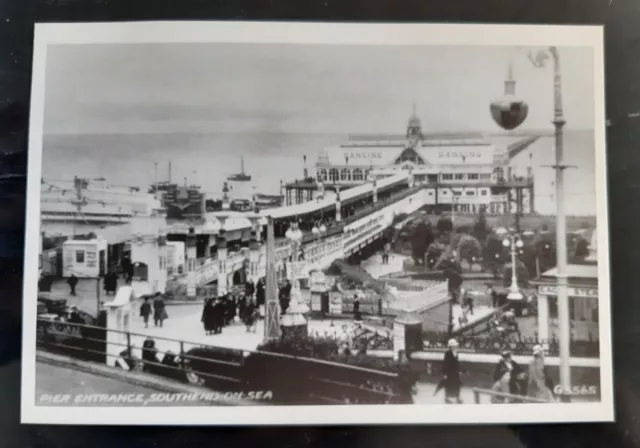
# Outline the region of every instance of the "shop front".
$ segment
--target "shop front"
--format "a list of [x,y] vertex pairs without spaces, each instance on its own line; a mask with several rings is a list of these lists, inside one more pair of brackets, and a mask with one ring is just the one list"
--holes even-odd
[[[568,277],[568,285],[569,307],[571,322],[572,341],[599,341],[599,316],[598,299],[599,295],[597,271],[597,266],[591,265],[569,265],[567,269]],[[558,340],[557,277],[557,270],[553,268],[531,282],[537,289],[538,339],[541,341]]]

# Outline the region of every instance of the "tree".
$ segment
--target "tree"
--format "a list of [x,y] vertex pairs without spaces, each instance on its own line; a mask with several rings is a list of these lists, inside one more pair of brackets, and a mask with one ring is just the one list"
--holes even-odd
[[483,205],[480,209],[480,212],[478,218],[475,223],[473,229],[473,234],[478,241],[484,242],[488,236],[489,230],[486,219],[485,211],[485,207]]
[[453,223],[451,219],[447,217],[441,217],[438,221],[436,225],[437,230],[439,235],[441,236],[445,234],[451,234],[452,231],[453,233]]
[[484,261],[490,265],[494,265],[496,264],[501,265],[507,261],[505,249],[501,240],[494,235],[492,235],[487,238],[484,250]]
[[422,264],[427,248],[430,246],[434,239],[430,224],[425,223],[422,219],[413,230],[411,238],[412,256],[416,264]]
[[588,256],[589,256],[590,251],[589,250],[589,243],[585,238],[581,237],[577,240],[574,255],[574,256],[578,258],[584,258]]
[[457,251],[460,259],[472,263],[477,260],[482,256],[482,247],[479,241],[475,237],[468,235],[463,235],[458,242],[457,247]]
[[536,242],[536,254],[540,268],[541,273],[556,266],[557,263],[556,258],[556,251],[555,238],[551,235],[545,235]]
[[527,270],[529,274],[529,278],[534,278],[539,275],[538,271],[538,264],[535,245],[532,243],[525,243],[523,247],[518,249],[518,256],[519,260],[523,263]]

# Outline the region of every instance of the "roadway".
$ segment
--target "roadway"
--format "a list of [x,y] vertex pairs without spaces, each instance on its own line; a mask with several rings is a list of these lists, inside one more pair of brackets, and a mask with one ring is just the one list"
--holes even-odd
[[[147,396],[159,392],[152,388],[135,385],[114,379],[64,367],[38,362],[36,366],[36,400],[45,395],[68,395],[72,397],[83,394],[141,394]],[[436,386],[433,384],[417,383],[414,398],[414,404],[444,404],[444,391],[434,395]],[[469,388],[463,388],[461,392],[462,401],[467,404],[474,403],[473,391]],[[131,407],[142,406],[138,403],[119,403],[115,404],[105,403],[99,406]],[[180,406],[202,406],[202,402],[193,402],[185,401],[180,402]],[[91,404],[73,403],[73,397],[68,405],[81,406],[91,406]],[[152,406],[171,406],[176,404],[159,402]],[[65,404],[50,404],[59,406]],[[46,402],[40,405],[47,406]]]
[[[78,406],[96,406],[95,404],[83,403],[73,403],[73,398],[77,395],[104,394],[121,394],[126,395],[133,394],[147,396],[160,392],[153,388],[136,385],[103,376],[45,363],[36,362],[36,400],[45,395],[68,395],[72,397],[69,403],[49,404],[55,406],[69,405]],[[100,403],[100,407],[129,407],[142,406],[138,403],[123,403]],[[201,406],[203,402],[180,401],[179,406]],[[154,402],[153,407],[175,406],[175,403],[159,402]],[[37,403],[46,407],[49,403]]]

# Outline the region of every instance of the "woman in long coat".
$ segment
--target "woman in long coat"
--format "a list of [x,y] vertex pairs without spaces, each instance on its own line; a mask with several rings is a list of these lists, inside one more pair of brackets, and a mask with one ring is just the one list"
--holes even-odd
[[533,359],[529,365],[527,395],[532,398],[547,401],[554,401],[553,393],[549,387],[550,383],[546,375],[544,361],[544,350],[541,345],[536,345],[533,349]]
[[454,339],[448,340],[448,349],[445,355],[443,365],[443,375],[444,377],[441,383],[445,390],[445,403],[450,404],[461,404],[460,393],[461,386],[459,362],[458,359],[458,342]]
[[215,329],[215,317],[214,315],[215,311],[213,306],[214,302],[214,298],[208,298],[204,306],[201,320],[203,324],[205,331],[207,335],[211,334]]

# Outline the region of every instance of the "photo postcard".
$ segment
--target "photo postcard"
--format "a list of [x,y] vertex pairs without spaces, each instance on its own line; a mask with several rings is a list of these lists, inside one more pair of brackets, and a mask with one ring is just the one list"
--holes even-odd
[[22,423],[131,425],[505,423],[613,421],[613,407],[602,27],[500,25],[199,22],[149,22],[145,23],[44,24],[36,25],[30,120],[27,221],[25,248],[22,398]]

